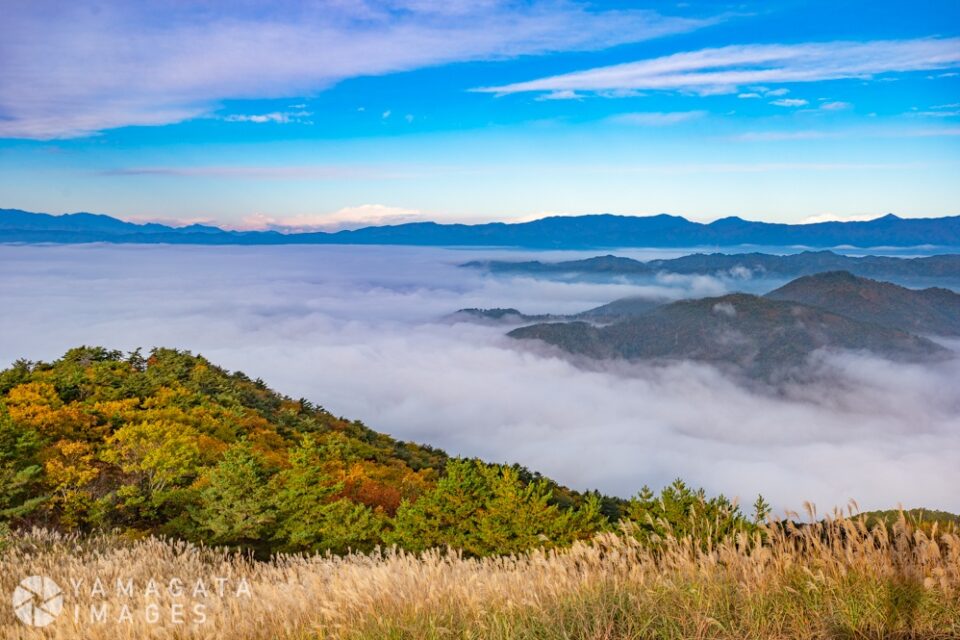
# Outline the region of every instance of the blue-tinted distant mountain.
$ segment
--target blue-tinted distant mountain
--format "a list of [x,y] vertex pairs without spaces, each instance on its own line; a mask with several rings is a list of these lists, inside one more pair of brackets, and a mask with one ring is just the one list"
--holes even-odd
[[446,224],[425,222],[369,227],[354,230],[285,234],[269,231],[240,232],[199,225],[176,228],[158,224],[134,224],[106,216],[84,213],[55,216],[0,209],[0,242],[98,242],[204,244],[384,244],[450,246],[511,246],[535,248],[580,248],[722,246],[753,244],[762,245],[828,247],[847,245],[862,247],[891,246],[901,247],[926,245],[960,247],[960,216],[939,218],[905,219],[892,215],[865,222],[827,222],[798,225],[746,221],[735,216],[704,224],[665,214],[643,217],[604,214],[564,217],[550,217],[524,223]]
[[[0,209],[0,242],[45,243],[130,242],[215,244],[220,243],[242,243],[242,239],[249,236],[250,232],[231,232],[212,226],[196,224],[182,227],[176,227],[155,223],[132,223],[101,214],[95,214],[86,212],[58,215],[35,213],[12,209]],[[269,232],[258,232],[254,234],[266,238],[280,234]]]
[[848,271],[860,276],[886,278],[960,278],[960,254],[946,254],[912,258],[877,256],[850,257],[825,250],[785,255],[754,253],[731,253],[693,254],[673,259],[660,259],[645,261],[607,255],[586,259],[553,263],[536,261],[513,262],[507,261],[480,261],[468,262],[462,266],[485,269],[494,272],[552,275],[565,274],[600,275],[650,275],[663,272],[691,275],[698,274],[724,274],[736,277],[793,277],[831,271]]

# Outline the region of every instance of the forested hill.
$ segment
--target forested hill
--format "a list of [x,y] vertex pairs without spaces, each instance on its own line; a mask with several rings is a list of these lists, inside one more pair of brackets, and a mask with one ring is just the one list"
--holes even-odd
[[665,503],[646,492],[631,502],[575,493],[523,468],[452,458],[430,447],[401,442],[300,400],[285,397],[240,373],[229,373],[199,356],[168,349],[154,349],[148,356],[86,347],[74,349],[53,363],[18,362],[0,374],[0,528],[42,526],[64,531],[121,530],[136,535],[152,533],[218,545],[241,546],[258,552],[370,550],[376,545],[393,544],[412,550],[449,545],[472,555],[511,553],[535,547],[566,545],[614,525],[620,517],[687,519],[694,506],[707,517],[739,525],[745,522],[734,505],[722,498],[710,499],[679,484],[665,491]]
[[497,273],[517,273],[535,275],[577,274],[595,276],[616,276],[655,275],[662,272],[684,274],[725,274],[737,277],[794,277],[833,271],[848,271],[859,276],[875,278],[960,278],[960,254],[946,254],[909,258],[870,255],[854,257],[823,250],[784,255],[757,253],[696,253],[676,258],[644,261],[610,255],[562,262],[522,261],[471,261],[460,266],[470,268],[477,268]]
[[750,221],[737,217],[727,217],[708,223],[699,223],[675,215],[631,216],[605,214],[574,216],[556,216],[518,223],[447,224],[424,222],[377,226],[331,232],[279,233],[275,231],[232,231],[204,225],[174,227],[158,224],[137,224],[98,214],[82,213],[53,215],[0,208],[0,242],[35,243],[78,243],[91,242],[201,244],[364,244],[450,246],[511,246],[537,248],[582,248],[728,246],[746,245],[832,247],[847,245],[860,247],[933,245],[951,247],[960,247],[960,216],[936,218],[901,218],[892,214],[868,221],[790,224]]

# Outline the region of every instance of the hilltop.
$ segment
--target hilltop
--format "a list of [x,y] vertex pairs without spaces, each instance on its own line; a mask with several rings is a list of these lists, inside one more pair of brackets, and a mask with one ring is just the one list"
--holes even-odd
[[305,400],[294,400],[270,390],[262,381],[221,369],[200,356],[169,349],[154,349],[147,357],[82,346],[51,363],[20,362],[0,373],[0,547],[5,526],[26,530],[39,526],[72,533],[117,530],[136,537],[154,533],[207,544],[246,548],[262,554],[280,551],[368,551],[379,545],[395,544],[410,550],[449,545],[476,556],[566,545],[589,537],[620,517],[624,501],[574,492],[522,467],[451,458],[431,447],[396,440],[354,421],[338,417]]
[[799,278],[767,294],[766,297],[773,300],[792,301],[814,306],[858,320],[875,323],[916,333],[950,336],[960,335],[960,295],[950,290],[936,287],[919,290],[911,289],[894,284],[856,276],[847,271],[835,271]]
[[[884,326],[878,317],[854,318],[805,303],[737,293],[724,296],[674,302],[601,326],[585,322],[541,323],[515,329],[508,334],[512,338],[540,340],[570,353],[596,359],[659,360],[689,359],[733,368],[752,377],[772,378],[802,365],[816,349],[866,350],[891,359],[917,361],[946,356],[948,352],[931,341],[894,326]],[[833,278],[826,278],[820,283],[826,300],[832,288],[827,286]],[[850,290],[838,294],[839,299],[855,296]]]

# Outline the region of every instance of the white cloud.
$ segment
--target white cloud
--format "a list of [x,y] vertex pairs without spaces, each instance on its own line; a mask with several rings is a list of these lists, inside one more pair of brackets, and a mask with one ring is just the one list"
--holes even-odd
[[246,3],[173,3],[162,0],[106,0],[93,4],[37,0],[4,4],[0,30],[3,62],[0,69],[0,137],[49,139],[80,136],[115,127],[131,125],[162,125],[212,113],[224,99],[283,98],[310,95],[346,78],[384,74],[459,61],[487,60],[557,51],[598,49],[693,30],[718,21],[665,16],[650,10],[597,10],[569,0],[458,2],[300,2]]
[[580,100],[584,97],[573,91],[554,91],[537,96],[536,100],[540,101],[559,100]]
[[877,219],[879,216],[870,213],[843,215],[831,213],[822,213],[817,215],[807,216],[801,220],[799,224],[808,224],[824,222],[832,222],[837,221],[841,222],[866,221]]
[[922,128],[914,128],[893,130],[887,133],[891,137],[947,137],[960,135],[960,127],[949,127],[931,128],[926,127]]
[[312,112],[301,110],[293,112],[274,112],[263,114],[233,114],[225,116],[222,119],[228,122],[248,122],[261,124],[264,123],[276,123],[280,124],[295,123],[309,123],[308,117],[312,115]]
[[399,224],[424,220],[423,214],[415,209],[407,209],[379,204],[365,204],[354,207],[345,207],[331,213],[306,214],[278,217],[260,213],[245,217],[242,223],[234,228],[243,230],[278,231],[285,233],[298,233],[314,231],[338,231],[342,229],[355,229],[374,225]]
[[254,214],[243,219],[242,223],[235,228],[245,230],[273,230],[286,233],[320,231],[333,231],[377,225],[398,224],[425,220],[421,211],[377,204],[367,204],[351,207],[346,207],[330,213],[314,214],[305,214],[290,216],[276,217],[265,214]]
[[121,176],[155,176],[241,179],[288,180],[327,180],[383,178],[396,179],[410,177],[418,173],[409,166],[399,167],[368,165],[280,165],[276,166],[226,165],[184,165],[182,166],[140,166],[101,170],[98,175]]
[[796,131],[772,131],[748,132],[732,136],[732,140],[761,142],[770,141],[802,140],[817,139],[821,139],[838,135],[837,133],[814,130],[798,130]]
[[693,120],[699,119],[707,115],[707,111],[687,111],[683,112],[637,112],[620,114],[609,118],[609,121],[621,124],[644,126],[667,126]]
[[[848,41],[796,44],[737,45],[682,53],[511,84],[476,89],[480,91],[502,94],[543,91],[570,91],[593,92],[616,90],[658,90],[691,92],[703,95],[734,92],[741,87],[759,84],[812,82],[849,78],[868,78],[877,74],[960,67],[960,38],[920,38],[922,39],[857,42]],[[755,86],[752,91],[761,92]]]
[[748,92],[746,93],[742,93],[738,95],[738,98],[743,99],[758,99],[762,97],[759,93],[753,92]]
[[765,93],[766,96],[770,96],[777,97],[786,95],[790,93],[789,89],[783,88],[779,88],[774,90],[770,90]]
[[960,110],[953,110],[951,111],[939,109],[940,110],[921,111],[913,112],[909,115],[913,116],[939,118],[946,118],[960,116]]
[[878,138],[942,137],[947,137],[960,135],[960,127],[931,128],[927,127],[895,128],[876,126],[869,127],[857,127],[845,129],[825,130],[792,130],[750,131],[731,136],[731,140],[754,142],[800,140],[849,137]]
[[849,109],[853,106],[851,103],[842,101],[831,101],[822,103],[819,108],[822,110],[832,111]]
[[775,100],[770,102],[771,105],[785,107],[795,107],[804,106],[808,104],[808,100],[802,99],[785,98],[783,99]]

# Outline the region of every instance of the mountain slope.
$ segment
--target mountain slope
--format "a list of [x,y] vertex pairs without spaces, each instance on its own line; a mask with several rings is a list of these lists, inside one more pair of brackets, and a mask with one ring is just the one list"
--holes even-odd
[[731,365],[751,376],[770,377],[790,368],[800,366],[811,353],[820,348],[866,350],[891,358],[913,361],[945,355],[945,350],[930,341],[900,330],[852,319],[811,306],[744,294],[731,294],[727,296],[681,301],[659,307],[645,314],[598,328],[585,322],[538,324],[511,331],[508,335],[518,339],[538,339],[572,353],[597,359],[658,360],[688,359],[721,365]]
[[367,227],[354,230],[285,234],[273,232],[236,232],[202,226],[177,228],[154,224],[138,225],[103,216],[83,213],[54,216],[0,208],[0,242],[118,242],[198,244],[387,244],[441,246],[518,246],[536,248],[731,246],[747,244],[827,247],[845,245],[864,247],[937,245],[942,246],[960,246],[960,216],[906,219],[891,215],[864,222],[830,222],[794,225],[747,221],[739,218],[726,218],[707,224],[692,222],[681,217],[664,214],[640,217],[605,214],[576,216],[557,216],[521,223],[443,224],[423,222]]
[[799,278],[765,295],[771,300],[792,301],[814,306],[858,320],[880,324],[910,332],[950,336],[960,335],[960,294],[941,288],[931,288],[919,290],[909,289],[895,284],[859,277],[845,271],[835,271]]
[[575,315],[573,318],[597,322],[607,322],[619,319],[641,315],[670,302],[661,298],[639,297],[627,297],[618,299],[606,304],[588,310]]
[[[201,357],[169,349],[154,349],[148,357],[82,346],[53,363],[18,362],[0,373],[0,529],[42,527],[65,531],[120,530],[136,536],[153,533],[211,544],[244,547],[264,554],[276,551],[348,551],[395,543],[409,549],[450,544],[475,555],[518,552],[536,546],[559,546],[592,535],[611,517],[619,517],[619,500],[577,494],[521,467],[452,459],[432,448],[399,441],[300,400],[285,397],[240,373],[229,373]],[[458,499],[459,519],[433,512]],[[536,513],[533,526],[521,519]]]

